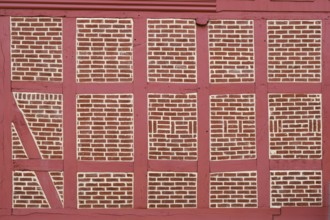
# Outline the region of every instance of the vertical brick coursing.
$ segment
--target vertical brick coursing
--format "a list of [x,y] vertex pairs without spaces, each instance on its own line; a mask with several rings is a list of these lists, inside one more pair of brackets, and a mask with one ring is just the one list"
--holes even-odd
[[27,93],[26,93],[13,93],[18,106],[25,118],[38,147],[42,157],[42,159],[63,159],[62,134],[62,129],[63,125],[62,118],[62,95],[56,94]]
[[210,77],[210,83],[231,83],[250,82],[254,82],[254,29],[252,20],[213,20],[209,22],[209,43]]
[[249,208],[258,206],[257,199],[257,173],[254,171],[250,172],[232,172],[216,173],[212,173],[210,177],[210,208]]
[[271,207],[309,207],[322,206],[322,171],[271,171]]
[[13,173],[13,208],[50,208],[49,204],[46,198],[38,180],[34,172],[32,171],[16,171],[14,172]]
[[78,208],[133,208],[133,173],[78,173]]
[[64,177],[63,172],[57,171],[51,171],[53,172],[49,172],[49,174],[55,187],[60,199],[63,205],[64,203]]
[[247,159],[256,158],[256,146],[255,110],[255,95],[251,94],[229,94],[227,95],[213,95],[210,97],[211,123],[211,160],[224,160]]
[[149,94],[148,98],[149,104],[148,112],[149,118],[149,159],[170,160],[197,160],[197,94]]
[[132,19],[84,18],[77,18],[77,81],[82,83],[85,82],[128,82],[132,81],[133,77],[133,23]]
[[320,159],[322,156],[322,151],[321,147],[322,141],[321,108],[321,94],[269,94],[269,110],[270,142],[270,159]]
[[321,82],[321,34],[322,26],[321,21],[305,20],[282,20],[274,21],[272,20],[267,22],[268,26],[268,78],[270,82]]
[[148,208],[196,208],[197,204],[197,173],[169,172],[148,172]]
[[196,26],[194,20],[184,19],[148,19],[148,82],[160,82],[183,83],[196,83]]
[[133,96],[130,94],[97,94],[93,95],[77,95],[77,112],[78,156],[78,160],[111,161],[133,161],[133,132],[134,128],[133,115]]
[[11,127],[12,133],[12,159],[16,160],[17,159],[28,159],[28,157],[22,143],[14,125],[12,123]]
[[40,17],[11,17],[11,50],[12,72],[12,80],[17,81],[51,81],[55,82],[62,81],[62,18]]

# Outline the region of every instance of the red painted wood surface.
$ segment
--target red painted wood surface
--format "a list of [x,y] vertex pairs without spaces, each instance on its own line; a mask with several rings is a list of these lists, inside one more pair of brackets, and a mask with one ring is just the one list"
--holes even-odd
[[[330,153],[328,146],[330,142],[328,133],[330,121],[330,80],[329,27],[328,14],[330,10],[330,1],[320,0],[302,2],[257,0],[245,1],[148,1],[93,1],[56,1],[0,0],[0,102],[0,157],[1,161],[0,172],[0,220],[57,219],[146,219],[195,219],[216,220],[266,219],[286,220],[290,219],[315,220],[327,220],[328,192],[328,185],[330,181]],[[256,83],[210,85],[208,75],[207,26],[197,26],[197,63],[198,84],[167,84],[147,83],[146,42],[146,18],[169,18],[218,19],[252,19],[255,23],[255,51]],[[76,95],[86,93],[100,94],[109,93],[134,93],[134,144],[135,148],[134,162],[92,162],[76,161]],[[134,83],[100,84],[77,84],[75,78],[76,66],[75,39],[76,35],[75,26],[76,17],[128,17],[134,19]],[[268,119],[268,93],[322,93],[323,107],[323,159],[310,161],[302,160],[269,160]],[[319,19],[323,21],[322,37],[323,41],[322,83],[267,83],[267,34],[266,19]],[[57,16],[64,17],[63,28],[63,54],[64,76],[63,83],[25,82],[10,82],[10,16]],[[147,93],[189,93],[195,91],[198,95],[198,109],[204,109],[198,112],[198,161],[164,161],[148,160]],[[209,161],[209,94],[234,94],[249,93],[256,94],[257,132],[257,159],[230,161]],[[26,130],[26,123],[17,110],[17,106],[11,104],[13,101],[11,92],[42,92],[63,94],[64,105],[64,161],[43,161],[36,150],[30,135]],[[134,209],[118,210],[77,210],[77,172],[122,172],[134,172]],[[270,170],[315,170],[323,170],[323,208],[270,208]],[[182,210],[147,209],[147,171],[173,171],[198,172],[198,209]],[[258,170],[258,209],[209,209],[209,172],[251,171]],[[39,180],[44,179],[41,183],[52,208],[48,210],[22,209],[11,209],[12,174],[13,170],[36,170]],[[24,143],[31,143],[31,147],[26,149],[30,159],[25,161],[12,161],[10,134],[11,117]],[[64,208],[59,202],[55,189],[47,186],[49,179],[46,171],[64,170]]]

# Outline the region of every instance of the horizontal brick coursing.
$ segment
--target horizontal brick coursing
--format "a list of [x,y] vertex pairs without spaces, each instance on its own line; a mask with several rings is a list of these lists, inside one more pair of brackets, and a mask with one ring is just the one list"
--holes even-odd
[[257,173],[254,171],[250,172],[235,172],[213,173],[210,176],[210,208],[250,208],[258,206],[257,199]]
[[85,82],[131,82],[133,79],[133,23],[132,19],[93,18],[77,18],[77,81],[82,83]]
[[231,83],[250,82],[254,82],[254,25],[252,20],[211,20],[208,25],[209,37],[210,83]]
[[60,171],[50,171],[49,174],[53,183],[55,187],[59,197],[63,205],[64,203],[64,173]]
[[50,208],[50,206],[46,198],[38,180],[34,172],[32,171],[14,171],[13,174],[13,205],[12,203],[13,208]]
[[12,137],[12,159],[16,160],[17,159],[28,159],[28,157],[22,143],[14,125],[14,124],[11,125]]
[[28,93],[14,93],[14,97],[16,101],[19,108],[23,114],[31,132],[35,140],[37,146],[43,159],[63,159],[63,139],[62,135],[63,124],[62,95],[56,94]]
[[148,82],[190,83],[196,83],[196,77],[196,28],[195,21],[190,19],[148,19],[148,35],[147,33],[148,41],[147,43],[148,47]]
[[62,18],[42,17],[11,17],[11,51],[12,73],[11,78],[15,81],[50,81],[55,82],[62,81]]
[[197,204],[197,173],[171,172],[148,172],[148,208],[196,208]]
[[322,23],[318,20],[271,20],[267,22],[268,32],[268,78],[269,82],[321,82],[321,53]]
[[226,160],[249,159],[256,157],[256,143],[255,110],[255,94],[229,94],[227,95],[214,95],[210,96],[210,117],[211,123],[210,127],[211,131],[211,160]]
[[149,108],[148,106],[149,126],[149,159],[168,160],[197,160],[197,94],[149,94],[148,97]]
[[322,171],[301,171],[297,170],[293,171],[271,171],[271,207],[317,207],[322,206]]
[[82,94],[77,96],[77,127],[78,149],[78,160],[105,161],[133,161],[133,132],[134,128],[133,101],[133,95],[129,94],[106,94],[85,95]]
[[320,159],[322,156],[322,125],[321,94],[269,94],[269,109],[270,143],[270,159]]
[[133,208],[133,173],[103,173],[99,172],[97,173],[78,173],[78,208],[103,208],[101,209],[110,208]]

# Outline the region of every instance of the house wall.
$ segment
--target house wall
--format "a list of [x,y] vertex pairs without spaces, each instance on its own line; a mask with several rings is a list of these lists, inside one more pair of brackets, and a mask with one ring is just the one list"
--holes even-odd
[[47,4],[28,2],[24,4],[0,1],[0,81],[1,104],[0,109],[0,154],[2,161],[0,172],[0,219],[86,219],[105,219],[111,217],[115,219],[279,219],[327,219],[330,171],[329,138],[330,82],[328,49],[330,28],[328,18],[329,1],[268,1],[263,4],[258,1],[179,2],[156,3],[138,1],[104,3],[98,1],[87,10],[88,5],[73,1]]

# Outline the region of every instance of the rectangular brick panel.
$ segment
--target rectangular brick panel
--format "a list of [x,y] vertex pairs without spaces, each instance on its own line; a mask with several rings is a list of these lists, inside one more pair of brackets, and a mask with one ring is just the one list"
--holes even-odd
[[148,39],[147,43],[148,47],[148,82],[190,83],[196,83],[196,28],[195,21],[190,19],[148,19]]
[[257,196],[257,174],[255,170],[250,172],[230,172],[216,173],[212,173],[210,177],[210,208],[254,208],[258,207]]
[[63,116],[62,95],[58,94],[30,93],[14,93],[14,97],[16,101],[19,108],[23,114],[31,132],[36,142],[36,144],[43,159],[63,159]]
[[228,160],[247,159],[256,158],[256,132],[255,109],[255,94],[225,94],[223,95],[214,95],[210,96],[210,112],[211,150],[211,160]]
[[270,137],[270,159],[322,159],[322,103],[321,94],[269,94],[269,115]]
[[115,208],[133,208],[133,173],[103,173],[99,172],[97,173],[78,173],[78,208],[84,209],[88,209],[92,208],[96,209]]
[[320,20],[271,20],[267,22],[268,32],[268,82],[321,82],[321,40],[322,24]]
[[322,171],[310,171],[296,170],[294,171],[271,171],[271,207],[318,207],[322,206]]
[[14,124],[11,125],[12,139],[12,159],[16,160],[17,159],[28,159],[28,157],[18,134],[14,125]]
[[50,208],[50,206],[48,202],[37,178],[34,171],[14,171],[13,174],[13,208]]
[[48,17],[11,17],[11,51],[12,73],[11,78],[15,81],[50,81],[55,82],[62,81],[62,18]]
[[196,208],[197,204],[197,173],[171,172],[148,172],[148,208]]
[[95,18],[77,18],[77,81],[82,83],[87,82],[131,82],[133,79],[133,23],[132,19]]
[[254,66],[254,24],[252,20],[211,20],[208,25],[209,37],[209,49],[210,71],[210,83],[231,83],[254,82],[255,67]]
[[148,94],[149,138],[149,159],[168,160],[197,160],[197,94]]
[[133,94],[96,94],[92,95],[85,94],[77,95],[77,123],[78,157],[79,160],[101,161],[133,161],[133,132],[134,128],[133,101]]

